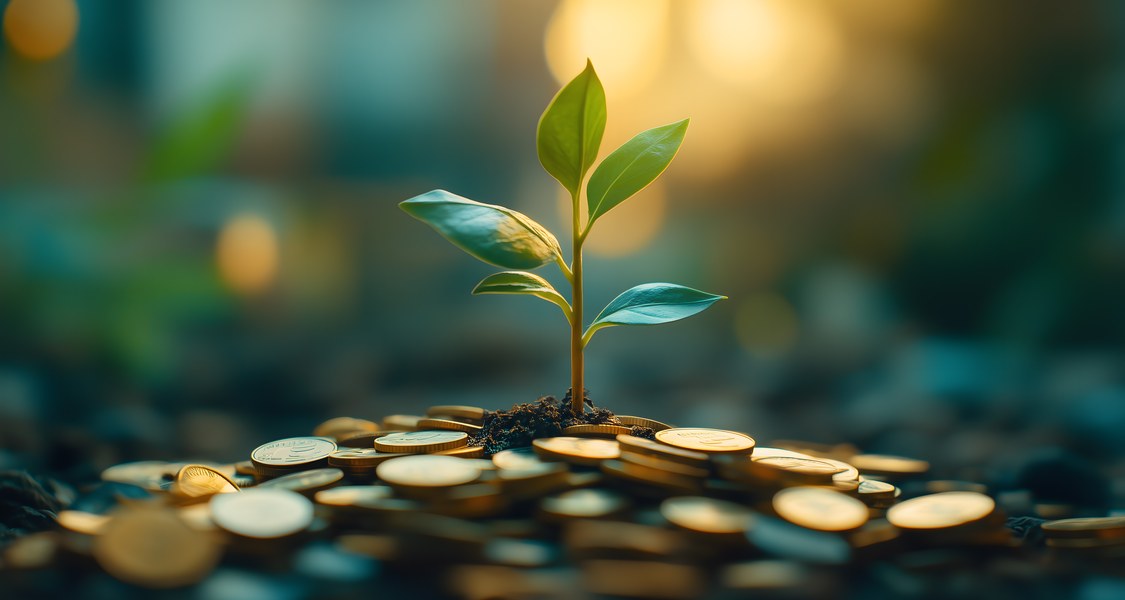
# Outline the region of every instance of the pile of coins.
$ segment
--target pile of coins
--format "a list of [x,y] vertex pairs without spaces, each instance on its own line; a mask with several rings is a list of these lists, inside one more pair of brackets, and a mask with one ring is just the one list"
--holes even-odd
[[[796,595],[829,593],[849,572],[840,565],[883,565],[873,572],[940,572],[942,565],[1025,555],[1029,551],[1006,525],[1005,511],[978,483],[924,480],[930,466],[923,460],[864,454],[849,446],[827,446],[791,441],[760,447],[749,434],[719,429],[674,427],[648,418],[620,416],[617,423],[569,426],[559,435],[485,457],[483,447],[470,445],[486,414],[477,407],[436,406],[426,416],[392,415],[379,422],[346,417],[328,420],[307,436],[270,441],[252,450],[247,461],[233,464],[130,463],[106,469],[101,478],[117,488],[115,501],[103,510],[66,510],[57,515],[60,531],[28,536],[7,548],[2,557],[7,571],[32,571],[60,563],[95,564],[120,581],[147,588],[177,587],[203,582],[226,560],[272,567],[309,562],[308,554],[364,566],[359,579],[404,576],[407,586],[465,598],[564,596],[577,587],[587,593],[638,598],[686,598],[783,592]],[[1029,576],[1071,558],[1120,566],[1125,560],[1125,516],[1057,520],[1042,525],[1047,544],[1030,563]],[[635,426],[655,431],[655,440],[633,435]],[[394,565],[395,569],[382,572],[373,565]]]

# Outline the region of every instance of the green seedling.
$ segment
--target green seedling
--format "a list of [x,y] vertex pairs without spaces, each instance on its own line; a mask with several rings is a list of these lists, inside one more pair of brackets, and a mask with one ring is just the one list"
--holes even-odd
[[[535,296],[559,306],[570,325],[572,410],[577,417],[584,411],[584,349],[596,332],[607,327],[626,325],[655,325],[679,320],[701,312],[724,297],[669,283],[646,283],[621,292],[583,331],[583,244],[598,219],[654,181],[665,170],[681,146],[688,124],[687,119],[641,132],[605,158],[592,173],[584,188],[588,215],[584,225],[581,218],[582,183],[597,157],[606,122],[607,113],[604,89],[589,61],[584,71],[559,91],[540,118],[537,131],[537,151],[542,166],[569,192],[572,202],[572,253],[569,265],[555,236],[528,216],[505,207],[481,203],[441,190],[433,190],[400,203],[401,209],[432,227],[453,244],[486,263],[508,269],[522,269],[489,275],[476,286],[472,294],[519,294]],[[554,261],[571,286],[570,302],[545,279],[527,271]]]

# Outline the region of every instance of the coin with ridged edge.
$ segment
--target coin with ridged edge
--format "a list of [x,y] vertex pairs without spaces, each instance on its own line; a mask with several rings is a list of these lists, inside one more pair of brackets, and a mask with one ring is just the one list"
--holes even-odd
[[651,419],[643,417],[623,415],[617,415],[616,417],[620,423],[626,426],[635,426],[648,428],[653,430],[654,432],[673,428],[673,426]]
[[413,431],[385,436],[375,440],[375,448],[381,452],[415,454],[421,454],[449,450],[467,445],[468,435],[463,432],[431,430]]
[[257,489],[285,489],[301,493],[309,493],[328,488],[342,480],[345,472],[337,468],[322,468],[293,473],[266,481],[257,486]]
[[595,439],[566,436],[550,437],[533,440],[533,447],[540,457],[557,459],[584,465],[597,466],[601,461],[618,458],[620,454],[619,443],[614,440]]
[[610,424],[578,424],[564,428],[562,432],[563,436],[574,436],[581,437],[592,436],[614,438],[618,435],[628,435],[632,433],[632,429],[626,426]]
[[475,433],[481,431],[482,426],[448,419],[428,417],[419,420],[417,425],[420,430],[437,430],[458,431],[468,433]]
[[296,437],[278,440],[261,445],[251,453],[251,460],[260,470],[263,466],[269,469],[294,469],[326,461],[327,457],[337,449],[336,443],[325,438],[315,437]]
[[656,440],[677,447],[707,453],[733,453],[750,454],[756,445],[755,440],[748,435],[732,431],[707,428],[670,428],[655,433]]
[[216,494],[239,492],[239,487],[230,478],[214,469],[201,465],[193,464],[182,467],[176,475],[172,489],[173,493],[184,498],[194,499],[207,497]]

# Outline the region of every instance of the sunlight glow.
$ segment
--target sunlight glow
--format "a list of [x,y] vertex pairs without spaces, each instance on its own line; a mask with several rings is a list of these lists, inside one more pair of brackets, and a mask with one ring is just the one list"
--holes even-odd
[[3,26],[5,36],[10,46],[22,56],[35,60],[50,60],[64,53],[73,43],[77,33],[79,17],[77,8],[74,0],[11,0],[4,11]]
[[278,241],[273,228],[266,220],[259,216],[251,214],[241,214],[233,217],[225,224],[219,236],[216,250],[218,267],[221,276],[228,286],[237,293],[247,295],[257,294],[269,287],[275,279],[278,271],[279,255]]

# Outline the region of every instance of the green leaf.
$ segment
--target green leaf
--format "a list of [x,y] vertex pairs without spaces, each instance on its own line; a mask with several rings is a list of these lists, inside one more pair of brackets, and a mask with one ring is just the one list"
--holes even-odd
[[211,92],[202,102],[174,120],[166,129],[159,134],[147,156],[140,176],[143,181],[149,183],[172,181],[205,174],[216,168],[227,155],[232,147],[249,104],[252,80],[242,71],[238,71]]
[[684,138],[689,121],[685,119],[680,121],[641,132],[605,158],[591,176],[587,188],[588,214],[588,228],[598,218],[651,183],[664,171],[676,154]]
[[571,307],[562,295],[558,293],[548,281],[541,277],[531,273],[515,271],[509,271],[494,274],[487,277],[479,283],[472,291],[473,295],[488,294],[523,294],[532,295],[555,304],[561,308],[569,322],[572,317]]
[[583,178],[597,156],[606,123],[606,103],[604,89],[591,64],[588,60],[585,70],[560,90],[543,113],[538,124],[536,141],[539,159],[546,171],[556,179],[574,196],[578,195]]
[[562,251],[554,235],[526,215],[504,207],[477,202],[442,190],[434,190],[399,203],[400,207],[410,215],[428,224],[448,240],[480,260],[504,268],[527,269],[538,267],[557,258],[561,261]]
[[726,298],[679,285],[667,283],[648,283],[636,286],[624,292],[608,304],[586,330],[583,336],[583,344],[586,344],[596,331],[602,328],[621,325],[655,325],[679,320],[700,313],[717,301]]

